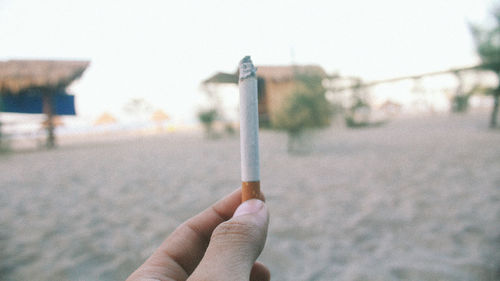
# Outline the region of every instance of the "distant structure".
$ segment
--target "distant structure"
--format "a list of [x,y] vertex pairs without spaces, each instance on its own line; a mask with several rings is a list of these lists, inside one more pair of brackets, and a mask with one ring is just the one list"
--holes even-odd
[[152,113],[151,119],[155,122],[164,122],[170,119],[170,118],[163,110],[159,109]]
[[152,121],[156,123],[157,129],[159,131],[161,131],[163,128],[165,124],[170,118],[163,110],[159,109],[152,114],[151,119]]
[[[273,126],[273,122],[279,109],[288,96],[300,87],[297,75],[313,75],[323,78],[322,84],[325,89],[325,95],[331,103],[341,105],[344,109],[352,107],[356,95],[365,97],[367,103],[373,111],[368,117],[375,119],[381,119],[390,118],[401,113],[418,114],[422,113],[443,112],[454,108],[452,103],[457,100],[468,100],[474,93],[493,88],[497,84],[489,72],[484,70],[484,65],[477,65],[453,68],[445,70],[373,81],[362,81],[359,77],[342,76],[335,74],[328,75],[319,65],[291,65],[287,66],[257,66],[259,110],[259,121],[261,126]],[[238,73],[229,73],[219,72],[201,82],[204,89],[226,115],[231,116],[228,121],[238,122]],[[474,104],[482,107],[489,105],[490,96],[476,95],[474,99]],[[229,110],[231,114],[227,114]]]
[[55,124],[54,117],[58,115],[75,115],[74,97],[66,93],[66,89],[72,82],[80,78],[89,65],[88,61],[37,60],[36,60],[11,60],[7,61],[0,61],[0,111],[5,112],[32,114],[45,114],[47,118],[44,124],[47,130],[47,147],[51,148],[55,146],[55,136],[54,132]]
[[[323,78],[327,77],[326,73],[320,66],[314,65],[291,65],[289,66],[257,66],[258,88],[258,99],[259,121],[261,126],[272,126],[274,120],[279,109],[288,96],[292,94],[298,87],[300,82],[296,79],[297,75],[317,75]],[[238,85],[239,73],[227,73],[219,72],[203,81],[202,84],[208,87],[217,87],[221,85]],[[234,95],[238,95],[236,87],[234,91]],[[237,107],[238,103],[233,106]]]
[[102,114],[95,120],[94,125],[98,126],[101,125],[108,125],[117,123],[117,119],[114,117],[109,113],[106,112]]
[[[484,65],[475,65],[406,76],[396,77],[388,79],[373,81],[363,81],[357,77],[335,76],[330,76],[325,82],[326,87],[329,92],[329,97],[337,102],[341,102],[345,106],[350,102],[354,92],[361,92],[368,93],[377,107],[382,110],[395,113],[402,111],[412,111],[419,112],[453,110],[453,101],[462,98],[466,100],[477,91],[494,87],[495,83],[491,72],[485,71]],[[489,98],[482,97],[478,95],[478,99],[484,100]],[[396,86],[392,89],[389,87]]]

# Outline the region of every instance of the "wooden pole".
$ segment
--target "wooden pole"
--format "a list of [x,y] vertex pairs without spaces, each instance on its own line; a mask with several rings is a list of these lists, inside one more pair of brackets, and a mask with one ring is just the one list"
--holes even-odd
[[[4,139],[3,130],[3,126],[1,116],[2,118],[1,113],[0,114],[0,151],[3,151],[4,147],[4,142],[3,137]],[[3,102],[1,94],[0,95],[0,111],[1,112],[4,110],[3,105],[4,107]]]
[[241,163],[242,197],[242,202],[254,198],[263,199],[260,190],[259,146],[258,137],[259,122],[258,121],[258,98],[256,70],[249,56],[245,56],[240,62],[239,67],[240,115],[240,141]]
[[496,128],[497,124],[497,119],[499,108],[500,89],[500,84],[494,91],[493,95],[494,101],[494,103],[490,119],[490,128]]
[[50,149],[55,147],[55,137],[54,128],[55,130],[54,121],[54,113],[55,111],[53,102],[54,94],[55,91],[47,89],[43,91],[42,97],[43,101],[43,110],[46,115],[47,119],[47,137],[46,146],[49,150]]
[[3,139],[2,128],[3,130],[2,126],[2,122],[0,118],[0,151],[2,151],[4,147],[2,146],[4,146]]
[[[461,100],[461,98],[465,98],[463,92],[463,78],[460,71],[455,71],[451,73],[453,73],[457,80],[457,86],[455,90],[455,94],[453,98],[452,99],[452,104],[451,106],[452,112],[458,113],[462,112],[466,112],[468,105],[468,97],[467,100]],[[461,102],[465,103],[466,104],[461,104]]]

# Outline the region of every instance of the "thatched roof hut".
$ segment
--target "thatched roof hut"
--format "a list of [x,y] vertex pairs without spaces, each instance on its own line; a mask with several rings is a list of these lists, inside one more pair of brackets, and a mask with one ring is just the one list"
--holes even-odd
[[[55,146],[54,124],[54,117],[57,112],[56,104],[58,103],[56,99],[58,93],[62,91],[83,74],[90,62],[86,61],[39,60],[38,60],[11,60],[7,61],[0,61],[0,97],[9,98],[12,100],[20,99],[13,104],[18,105],[23,104],[25,97],[31,103],[42,109],[38,113],[45,113],[47,116],[46,124],[47,132],[47,147],[51,148]],[[25,113],[33,113],[29,110],[12,111],[14,112]],[[70,98],[70,106],[74,109],[74,100]]]
[[94,125],[98,126],[99,125],[108,125],[117,123],[117,119],[112,115],[109,113],[105,112],[102,114],[95,120]]
[[163,110],[159,109],[152,114],[151,118],[153,121],[161,123],[162,122],[166,121],[170,119],[169,115],[166,114]]
[[23,91],[31,88],[50,89],[64,89],[81,76],[89,65],[89,61],[69,61],[47,60],[10,60],[8,61],[0,61],[0,94],[17,94]]
[[[296,77],[302,75],[318,76],[325,79],[327,75],[323,68],[317,65],[290,65],[288,66],[257,66],[259,113],[259,120],[262,126],[272,125],[274,119],[278,111],[288,96],[299,87],[299,82]],[[203,81],[203,85],[216,84],[238,84],[239,74],[237,70],[235,73],[225,73],[219,72]]]

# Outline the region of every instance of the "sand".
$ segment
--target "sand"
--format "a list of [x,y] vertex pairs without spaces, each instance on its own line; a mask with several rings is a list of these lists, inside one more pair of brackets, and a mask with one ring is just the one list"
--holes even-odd
[[[382,127],[351,130],[336,126],[315,134],[309,143],[310,153],[290,156],[286,151],[286,136],[278,132],[261,131],[262,184],[272,216],[267,244],[260,260],[269,266],[274,280],[500,280],[500,130],[487,130],[487,115],[474,114],[462,116],[433,116],[396,119]],[[54,151],[20,152],[0,156],[0,280],[123,280],[144,261],[168,234],[180,223],[239,186],[239,141],[237,136],[207,141],[198,133],[182,133],[85,143],[66,143]]]

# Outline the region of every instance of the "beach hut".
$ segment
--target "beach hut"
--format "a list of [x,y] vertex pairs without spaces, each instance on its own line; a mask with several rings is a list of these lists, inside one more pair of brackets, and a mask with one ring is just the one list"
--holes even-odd
[[153,122],[162,123],[170,119],[170,118],[163,110],[159,109],[153,113],[151,118]]
[[117,119],[114,117],[109,113],[105,112],[98,117],[94,123],[94,125],[98,126],[101,125],[108,125],[117,123]]
[[47,141],[46,144],[49,149],[55,146],[55,140],[54,127],[55,129],[54,117],[58,115],[75,115],[74,97],[66,93],[66,88],[76,79],[80,78],[89,65],[89,61],[38,60],[11,60],[7,61],[0,61],[0,111],[5,112],[32,114],[46,114]]
[[156,123],[157,129],[157,131],[161,131],[163,128],[167,120],[168,121],[170,118],[170,116],[166,114],[163,110],[159,109],[152,114],[151,119],[152,121]]
[[[298,75],[314,75],[325,79],[327,75],[323,68],[317,65],[289,65],[287,66],[257,66],[258,88],[258,101],[259,121],[261,126],[272,126],[278,112],[286,98],[299,88],[301,87],[300,82],[297,78]],[[219,72],[203,81],[203,85],[238,84],[239,73],[227,73]]]

